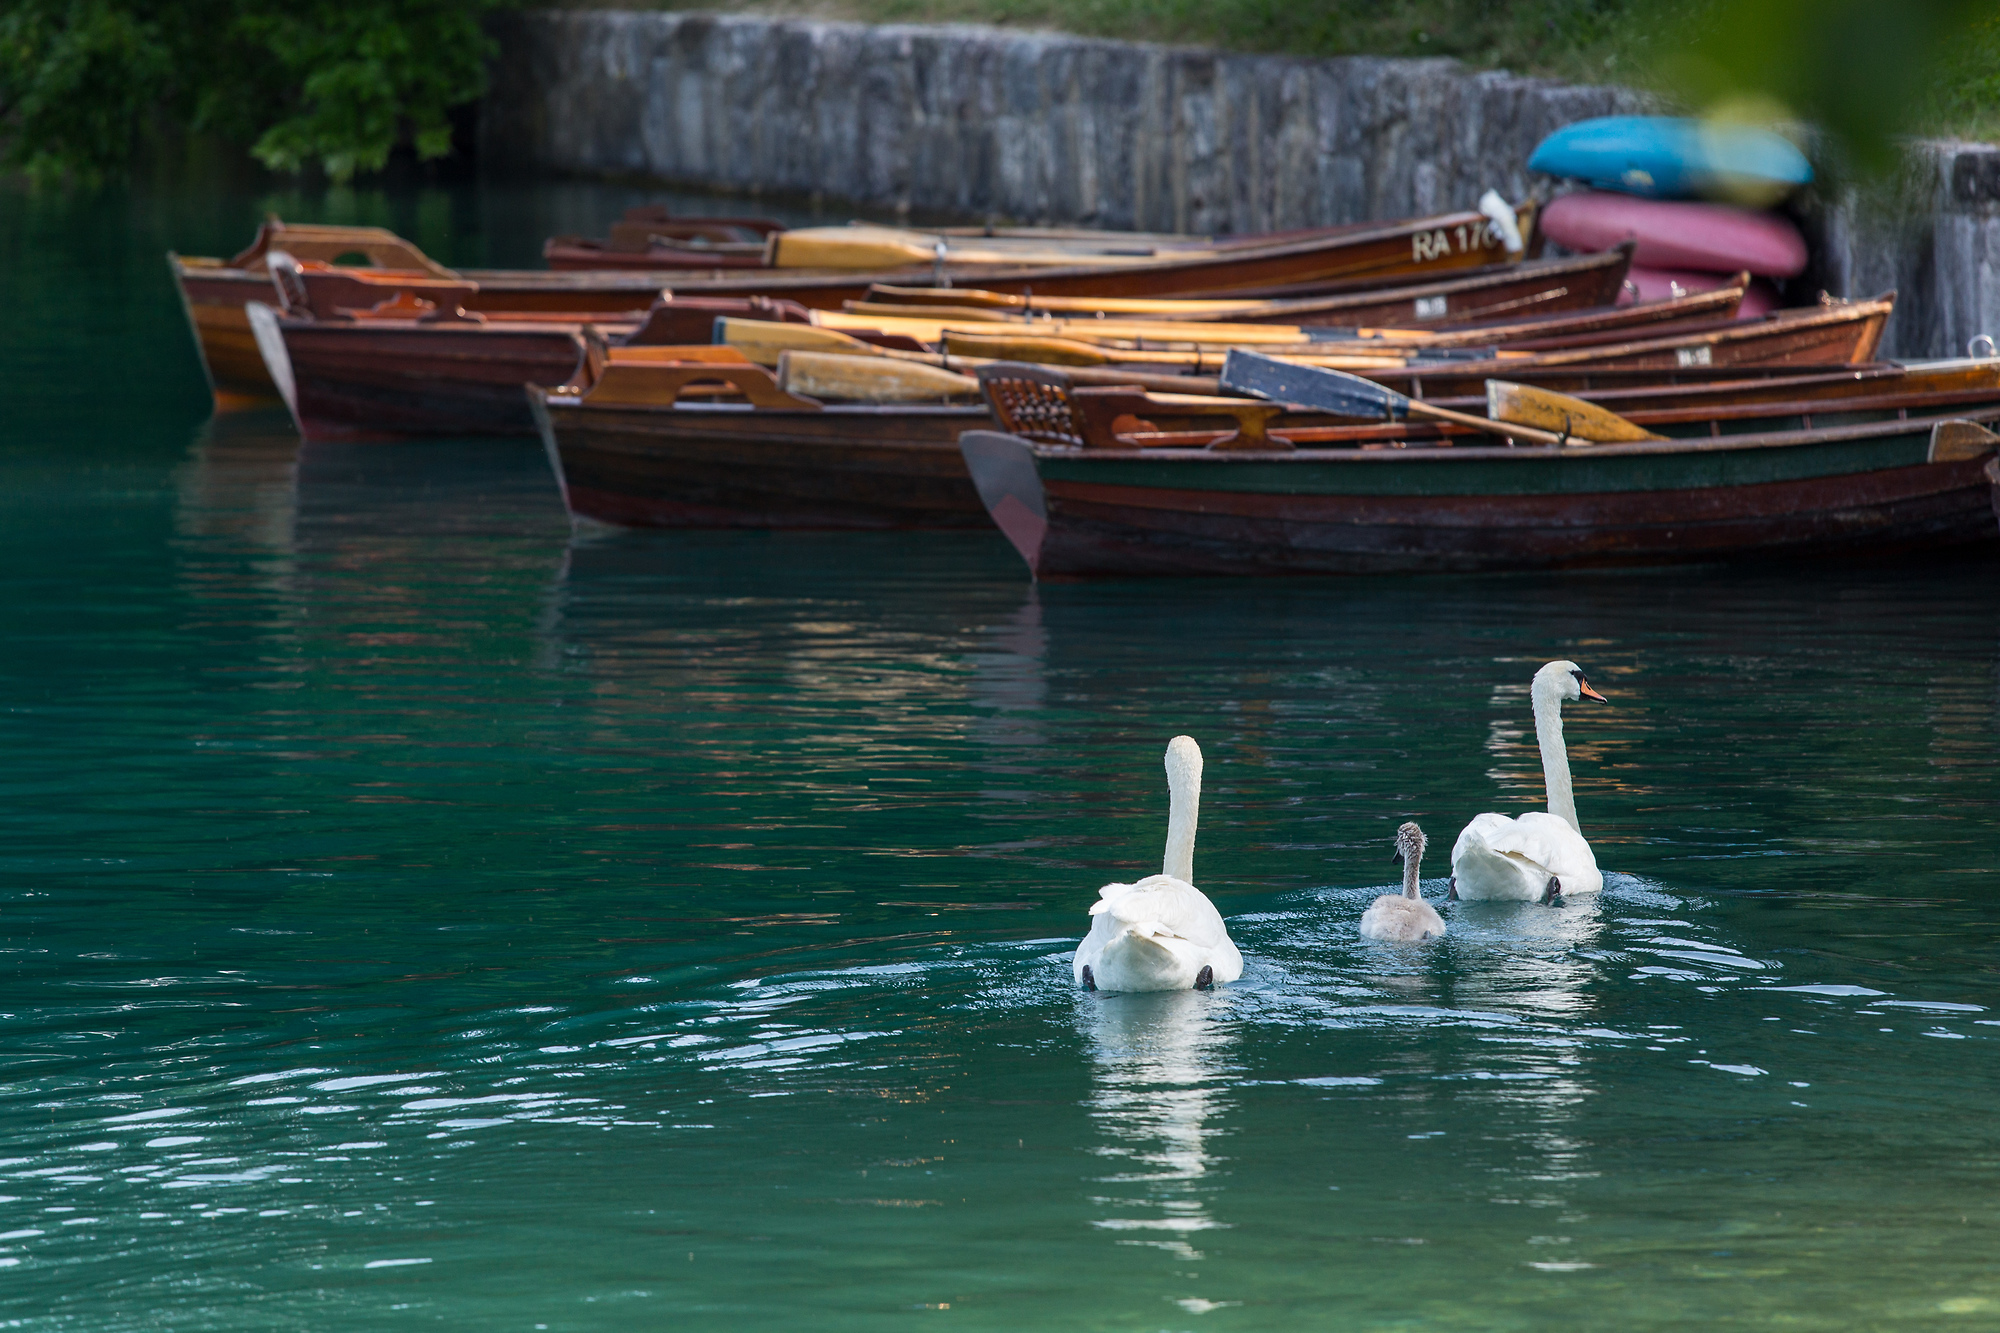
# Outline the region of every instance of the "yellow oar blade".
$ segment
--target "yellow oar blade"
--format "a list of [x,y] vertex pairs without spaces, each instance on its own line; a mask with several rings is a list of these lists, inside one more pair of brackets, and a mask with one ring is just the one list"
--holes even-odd
[[978,397],[979,385],[975,378],[915,362],[862,355],[791,350],[780,355],[777,379],[781,389],[815,398],[875,403],[934,402],[953,398]]
[[718,321],[721,342],[740,351],[750,362],[775,368],[782,353],[789,350],[840,352],[860,356],[874,355],[874,348],[844,333],[811,325],[721,317]]
[[1579,398],[1533,386],[1497,380],[1487,380],[1488,417],[1494,421],[1534,427],[1568,437],[1574,442],[1612,443],[1654,440],[1663,438],[1606,409]]

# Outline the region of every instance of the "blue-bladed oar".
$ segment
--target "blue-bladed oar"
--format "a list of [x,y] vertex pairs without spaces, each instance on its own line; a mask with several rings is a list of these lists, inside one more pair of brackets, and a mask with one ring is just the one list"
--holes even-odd
[[1224,389],[1339,415],[1397,421],[1413,416],[1469,426],[1484,432],[1545,445],[1563,444],[1564,438],[1548,431],[1445,409],[1413,399],[1357,375],[1331,369],[1285,361],[1253,352],[1233,348],[1228,355],[1219,381]]

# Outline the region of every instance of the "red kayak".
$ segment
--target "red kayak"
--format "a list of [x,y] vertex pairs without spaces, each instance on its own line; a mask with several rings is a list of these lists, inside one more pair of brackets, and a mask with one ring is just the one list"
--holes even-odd
[[1747,270],[1757,276],[1780,278],[1796,276],[1807,266],[1807,249],[1796,227],[1778,214],[1705,203],[1650,200],[1602,192],[1579,192],[1556,199],[1542,212],[1541,231],[1550,239],[1575,251],[1604,251],[1628,239],[1636,241],[1635,266],[1726,273]]

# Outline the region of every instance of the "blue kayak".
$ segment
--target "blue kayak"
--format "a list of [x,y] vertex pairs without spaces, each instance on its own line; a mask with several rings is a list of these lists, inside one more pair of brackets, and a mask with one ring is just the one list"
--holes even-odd
[[1706,198],[1750,204],[1771,204],[1814,177],[1809,162],[1791,142],[1769,130],[1673,117],[1621,116],[1583,120],[1552,133],[1539,144],[1529,161],[1530,170],[1586,181],[1598,188],[1658,199]]

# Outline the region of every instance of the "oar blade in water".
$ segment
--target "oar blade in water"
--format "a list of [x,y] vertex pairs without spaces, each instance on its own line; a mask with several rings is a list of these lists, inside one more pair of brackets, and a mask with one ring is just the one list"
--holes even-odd
[[1408,417],[1410,399],[1374,382],[1338,370],[1294,363],[1234,348],[1228,354],[1220,380],[1223,387],[1236,392],[1345,416],[1378,419],[1400,420]]
[[1655,440],[1663,438],[1602,407],[1582,399],[1533,386],[1497,380],[1487,380],[1488,416],[1495,421],[1530,426],[1565,435],[1578,442],[1609,443]]

